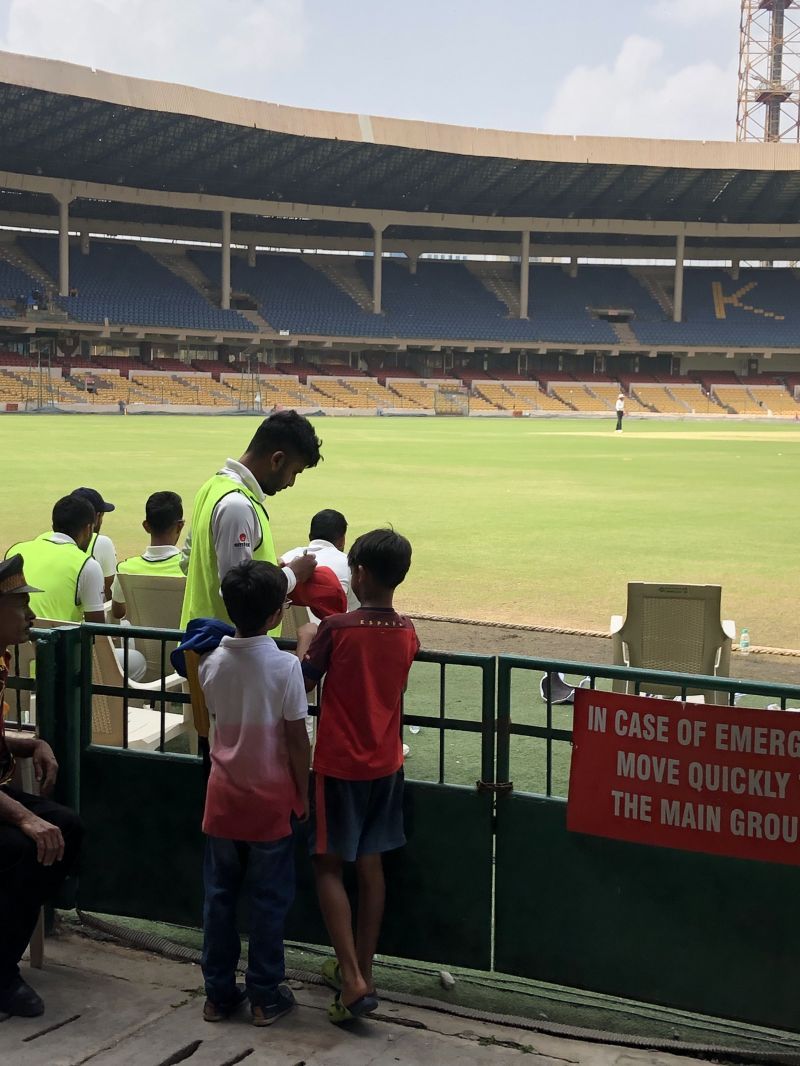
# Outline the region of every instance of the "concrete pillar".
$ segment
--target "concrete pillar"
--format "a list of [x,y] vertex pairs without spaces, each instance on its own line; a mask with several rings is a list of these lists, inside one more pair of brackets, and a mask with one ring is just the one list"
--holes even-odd
[[382,261],[383,239],[383,229],[373,225],[374,242],[373,249],[373,314],[380,314],[382,310]]
[[59,200],[59,294],[63,297],[69,296],[69,200]]
[[731,274],[733,280],[738,281],[740,276],[740,260],[735,258],[732,262],[732,267]]
[[256,246],[253,244],[249,244],[247,248],[247,260],[249,268],[254,268],[256,265]]
[[683,300],[684,268],[685,248],[685,234],[681,233],[677,236],[676,245],[676,254],[674,288],[674,305],[673,322],[682,322]]
[[230,273],[231,214],[229,210],[222,210],[221,275],[221,298],[220,305],[222,309],[229,309],[231,292]]
[[90,251],[90,238],[88,230],[82,230],[80,234],[80,247],[82,255],[89,255]]
[[417,274],[419,256],[415,254],[408,254],[409,267],[409,271],[412,276]]
[[530,231],[522,231],[521,240],[520,273],[520,306],[519,317],[522,319],[528,319],[529,291],[530,246]]
[[569,277],[573,279],[577,278],[578,274],[578,261],[577,257],[571,257],[570,261],[569,272]]

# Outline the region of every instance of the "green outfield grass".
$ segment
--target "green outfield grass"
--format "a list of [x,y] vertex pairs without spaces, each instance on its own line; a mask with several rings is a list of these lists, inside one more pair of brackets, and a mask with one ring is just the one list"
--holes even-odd
[[[347,514],[353,534],[390,521],[414,542],[414,564],[398,599],[403,608],[462,617],[606,629],[610,614],[623,610],[628,579],[721,583],[724,614],[749,627],[753,644],[798,647],[796,547],[800,523],[800,426],[793,423],[670,423],[627,420],[625,433],[613,434],[611,420],[319,419],[325,461],[269,504],[278,551],[305,542],[309,515],[321,507],[335,507]],[[5,496],[0,516],[0,542],[3,547],[47,529],[53,500],[78,485],[94,485],[118,506],[105,527],[123,556],[142,549],[140,524],[145,496],[158,489],[175,489],[189,505],[197,486],[228,456],[239,457],[258,421],[254,418],[194,417],[32,416],[2,418]]]

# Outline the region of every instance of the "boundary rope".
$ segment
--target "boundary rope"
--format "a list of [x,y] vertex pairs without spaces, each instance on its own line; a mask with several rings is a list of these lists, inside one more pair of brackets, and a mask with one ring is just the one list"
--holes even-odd
[[[610,639],[611,633],[599,631],[552,626],[472,619],[414,612],[410,612],[411,618],[426,622],[437,622],[486,628],[506,629],[515,631],[547,633],[589,638]],[[749,648],[751,654],[800,658],[800,650],[753,645]],[[733,650],[739,650],[738,644],[733,644]]]

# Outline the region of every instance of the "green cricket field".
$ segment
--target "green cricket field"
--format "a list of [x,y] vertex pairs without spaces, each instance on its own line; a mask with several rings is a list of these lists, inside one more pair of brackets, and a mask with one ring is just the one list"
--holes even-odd
[[[623,613],[628,580],[721,583],[724,615],[749,628],[753,644],[798,648],[796,550],[800,519],[800,425],[795,423],[627,421],[624,434],[614,434],[611,421],[501,419],[321,418],[315,423],[323,444],[324,463],[300,476],[295,487],[267,502],[278,552],[306,542],[310,516],[320,508],[335,507],[348,517],[351,536],[388,522],[409,537],[415,550],[411,573],[397,595],[400,608],[457,617],[605,630],[611,613]],[[0,536],[3,549],[47,529],[54,500],[81,485],[95,486],[118,507],[103,527],[116,544],[120,558],[142,550],[146,539],[141,527],[145,498],[153,491],[172,488],[183,496],[188,521],[195,489],[229,457],[240,457],[258,421],[249,417],[8,416],[0,424],[6,458]]]

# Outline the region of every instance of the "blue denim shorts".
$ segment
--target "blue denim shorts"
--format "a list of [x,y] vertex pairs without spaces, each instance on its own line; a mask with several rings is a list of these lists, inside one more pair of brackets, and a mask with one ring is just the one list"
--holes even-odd
[[350,863],[363,856],[394,850],[406,844],[403,821],[404,773],[401,769],[389,776],[367,781],[353,781],[312,774],[310,785],[311,811],[309,830],[309,849],[311,855],[336,855]]

